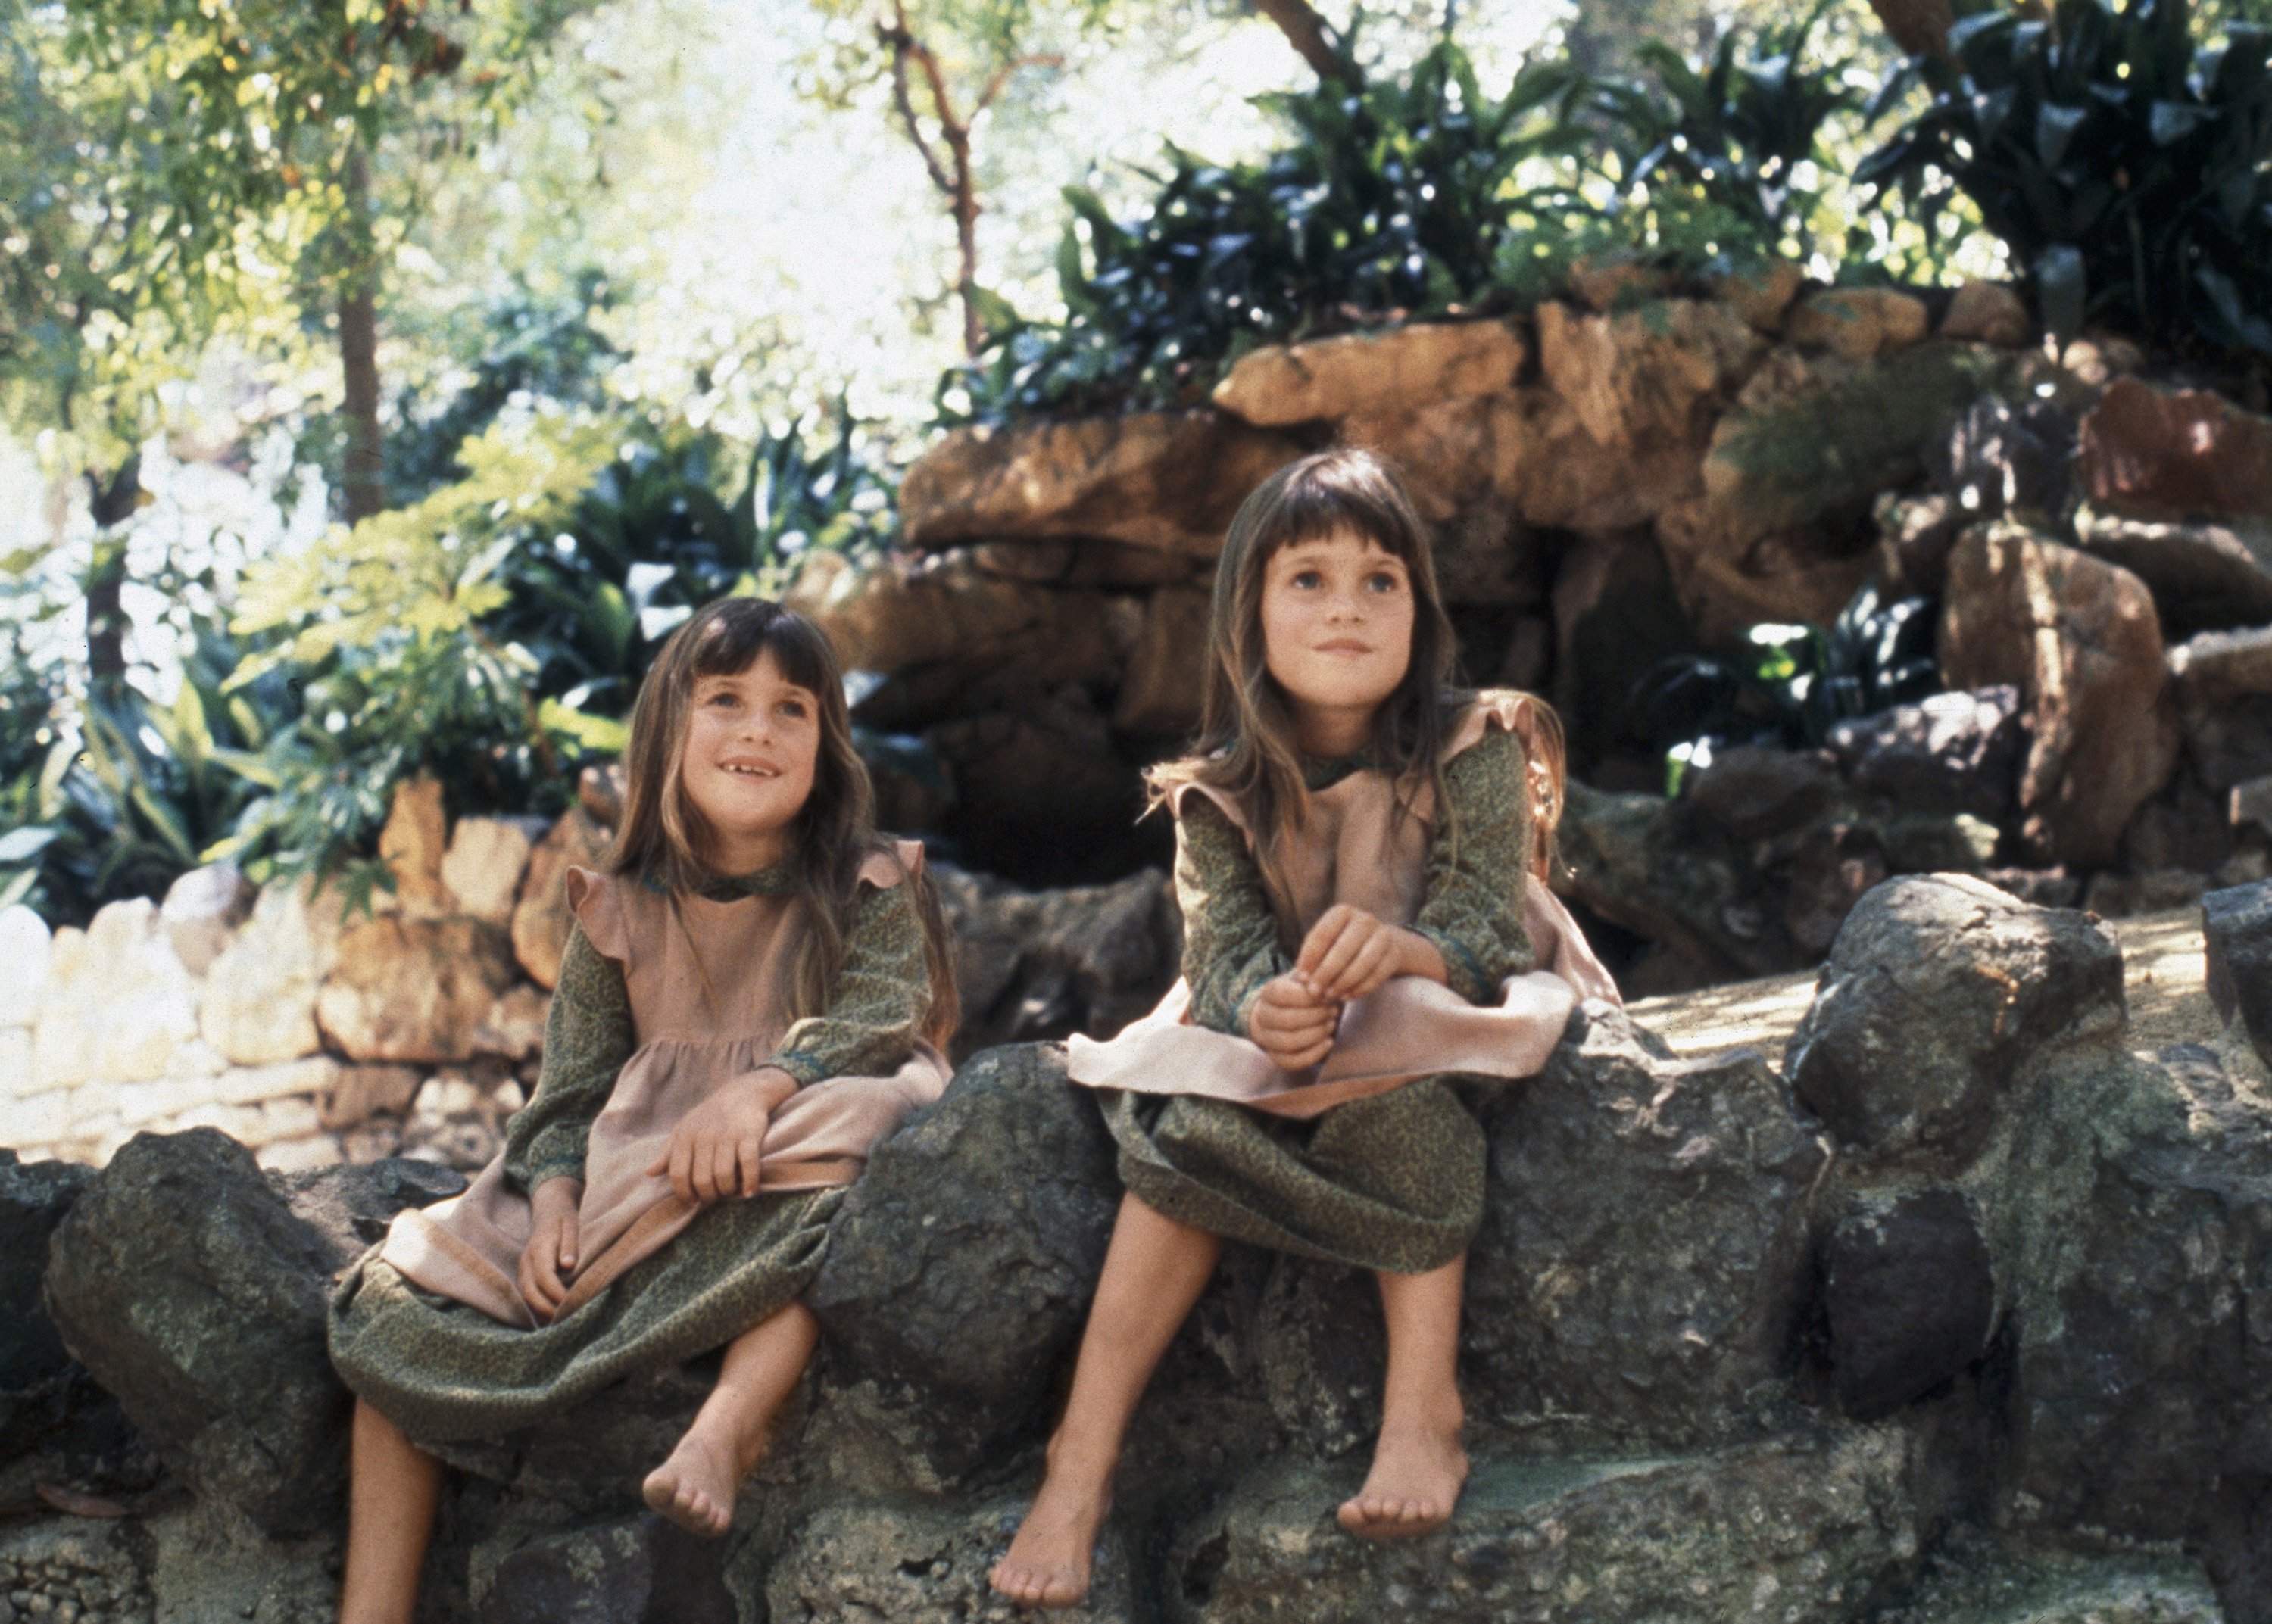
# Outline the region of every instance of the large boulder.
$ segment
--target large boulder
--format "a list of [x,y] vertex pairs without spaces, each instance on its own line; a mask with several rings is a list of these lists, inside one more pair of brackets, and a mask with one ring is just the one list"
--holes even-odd
[[1177,1538],[1169,1552],[1169,1615],[1185,1624],[1371,1624],[1385,1619],[1419,1615],[1449,1624],[1654,1624],[1660,1620],[1852,1620],[1907,1573],[1917,1553],[1922,1531],[1909,1481],[1912,1449],[1904,1434],[1890,1430],[1796,1434],[1715,1454],[1587,1461],[1488,1455],[1477,1461],[1455,1522],[1446,1531],[1415,1540],[1371,1542],[1347,1537],[1332,1522],[1334,1505],[1358,1486],[1358,1464],[1324,1469],[1296,1460],[1260,1466]]
[[933,1483],[996,1463],[1037,1434],[1047,1419],[1052,1375],[1083,1324],[1118,1202],[1111,1146],[1091,1096],[1066,1079],[1061,1049],[1024,1044],[984,1052],[965,1065],[944,1097],[877,1149],[833,1224],[826,1261],[805,1299],[822,1322],[831,1355],[826,1393],[815,1425],[880,1426],[897,1440],[910,1479]]
[[1846,1142],[1876,1157],[1969,1158],[1994,1125],[2018,1059],[2055,1038],[2118,1031],[2126,1018],[2120,953],[2111,935],[2082,913],[2031,907],[1983,881],[1960,875],[1894,879],[1866,896],[1846,920],[1822,972],[1816,996],[1790,1044],[1785,1065],[1798,1099]]
[[2098,1550],[2080,1540],[2070,1546],[2039,1537],[1992,1540],[1975,1534],[1961,1534],[1928,1555],[1918,1581],[1891,1608],[1872,1615],[1872,1624],[2227,1624],[2228,1615],[2196,1560],[2171,1551]]
[[206,972],[198,1005],[198,1023],[205,1041],[235,1065],[258,1066],[293,1061],[318,1053],[321,1044],[315,1017],[316,992],[331,969],[342,923],[343,900],[338,892],[303,883],[276,883],[265,887],[248,920]]
[[738,1611],[722,1575],[720,1549],[650,1514],[580,1525],[532,1540],[497,1561],[479,1602],[478,1624],[737,1624]]
[[471,817],[460,818],[454,827],[437,872],[457,912],[509,930],[521,882],[535,844],[549,831],[542,820],[527,817]]
[[178,1053],[198,1036],[198,985],[177,955],[155,905],[145,898],[110,903],[99,911],[85,933],[65,930],[56,936],[33,1055],[34,1079],[41,1088],[69,1087],[96,1079],[113,1084],[153,1081],[169,1075]]
[[344,933],[338,942],[336,966],[318,993],[318,1024],[336,1050],[356,1062],[433,1064],[467,1061],[482,1046],[484,1029],[499,999],[518,979],[506,933],[471,917],[420,919],[390,913],[362,920]]
[[2201,390],[2165,390],[2134,378],[2115,379],[2081,424],[2077,477],[2085,495],[2096,507],[2149,518],[2234,518],[2272,516],[2272,421],[2242,410],[2218,394]]
[[1768,346],[1739,314],[1720,302],[1672,299],[1611,314],[1582,313],[1551,301],[1537,309],[1541,371],[1546,384],[1573,407],[1588,435],[1606,451],[1670,443],[1700,454],[1719,412],[1743,384]]
[[1469,1263],[1468,1354],[1476,1387],[1493,1411],[1584,1418],[1614,1437],[1690,1442],[1744,1425],[1793,1366],[1797,1315],[1811,1270],[1807,1206],[1830,1148],[1797,1109],[1788,1089],[1754,1050],[1734,1050],[1709,1059],[1675,1061],[1619,1011],[1589,1003],[1540,1075],[1485,1114],[1492,1148],[1486,1216]]
[[1124,733],[1156,738],[1172,738],[1178,743],[1198,731],[1201,719],[1206,684],[1214,655],[1209,642],[1210,594],[1194,588],[1168,587],[1154,591],[1145,601],[1142,626],[1131,650],[1116,698],[1112,719],[1116,728]]
[[1948,1381],[1984,1352],[1994,1320],[1995,1285],[1992,1258],[1971,1204],[1958,1189],[1930,1187],[1861,1194],[1825,1238],[1822,1262],[1822,1303],[1835,1391],[1842,1412],[1857,1421],[1880,1419]]
[[159,916],[179,958],[193,976],[204,976],[226,949],[239,926],[249,917],[258,893],[235,864],[224,861],[206,865],[182,874],[169,885]]
[[580,805],[569,810],[533,849],[512,919],[511,941],[515,960],[532,980],[549,990],[557,985],[561,960],[574,920],[566,895],[566,872],[572,867],[602,868],[612,843],[610,830]]
[[1924,813],[1969,814],[1999,824],[2013,812],[2027,733],[2019,689],[2009,684],[1967,692],[1945,693],[1835,725],[1827,743],[1853,786],[1863,794],[1881,797],[1901,809]]
[[0,1462],[10,1458],[39,1431],[56,1385],[65,1379],[71,1361],[41,1300],[41,1285],[47,1263],[49,1238],[93,1176],[91,1169],[56,1160],[21,1164],[12,1151],[0,1149]]
[[1522,336],[1503,321],[1486,320],[1454,323],[1414,323],[1377,333],[1353,333],[1285,346],[1265,346],[1243,355],[1212,391],[1214,406],[1252,424],[1275,427],[1342,418],[1356,412],[1402,410],[1431,403],[1498,392],[1512,387],[1527,357]]
[[1730,641],[1753,622],[1800,620],[1827,627],[1873,565],[1871,509],[1879,493],[1915,475],[1924,452],[1979,396],[2006,384],[2014,362],[2002,351],[1932,340],[1877,360],[1858,361],[1786,347],[1772,350],[1712,428],[1700,492],[1663,510],[1655,530],[1691,618],[1708,644]]
[[2015,525],[1998,521],[1969,532],[1950,555],[1939,652],[1944,682],[1954,690],[2014,684],[2026,702],[2032,735],[2019,787],[2022,838],[2042,860],[2092,868],[2111,861],[2131,816],[2168,781],[2180,745],[2176,707],[2169,689],[2159,621],[2150,593],[2134,574]]
[[2201,632],[2264,626],[2272,617],[2272,523],[2158,522],[2084,509],[2075,516],[2074,532],[2079,547],[2136,575],[2151,592],[2164,631],[2173,641]]
[[348,1396],[332,1372],[325,1347],[325,1304],[335,1275],[363,1250],[400,1204],[429,1202],[462,1184],[439,1170],[336,1169],[301,1185],[302,1214],[241,1146],[210,1128],[171,1136],[138,1135],[79,1197],[53,1236],[44,1291],[48,1310],[65,1343],[156,1449],[202,1494],[232,1503],[272,1537],[314,1533],[337,1517],[344,1478]]
[[1987,343],[2014,348],[2029,345],[2036,336],[2035,322],[2022,297],[2004,284],[1973,279],[1960,285],[1941,317],[1937,334],[1944,339]]
[[1828,349],[1848,361],[1863,362],[1902,351],[1924,340],[1932,327],[1926,305],[1915,297],[1895,289],[1851,287],[1823,289],[1802,300],[1785,319],[1783,335],[1790,344]]
[[932,552],[964,542],[1021,538],[1093,538],[1116,540],[1203,559],[1216,555],[1236,508],[1267,475],[1301,453],[1298,441],[1211,411],[1141,413],[1002,428],[970,428],[948,433],[909,469],[900,491],[900,512],[908,546]]
[[963,1054],[1001,1044],[1060,1039],[1076,1032],[1107,1038],[1155,1006],[1177,976],[1181,953],[1181,922],[1170,884],[1155,868],[1107,885],[1030,891],[941,864],[931,868],[953,934],[961,1018],[954,1047]]

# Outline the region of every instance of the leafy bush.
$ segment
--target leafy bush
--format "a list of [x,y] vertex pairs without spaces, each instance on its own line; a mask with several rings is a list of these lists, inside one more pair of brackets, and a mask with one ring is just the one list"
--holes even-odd
[[2059,0],[2049,21],[1999,10],[1964,19],[1950,34],[1955,71],[1917,61],[1887,90],[1896,95],[1920,76],[1943,80],[1930,106],[1902,127],[1857,170],[1857,181],[1900,190],[1928,223],[1961,190],[2027,271],[2048,325],[2066,335],[2095,318],[2166,340],[2192,339],[2272,356],[2272,32],[2236,23],[2217,44],[2195,44],[2195,11],[2186,0]]
[[1067,189],[1072,216],[1058,255],[1064,321],[1027,322],[997,301],[987,352],[941,380],[942,421],[979,421],[1189,401],[1211,386],[1224,363],[1258,344],[1413,317],[1482,313],[1529,302],[1558,288],[1579,256],[1627,249],[1676,271],[1793,249],[1814,199],[1797,186],[1792,170],[1814,155],[1825,122],[1853,103],[1840,63],[1812,63],[1805,56],[1825,2],[1799,24],[1730,37],[1701,73],[1661,46],[1650,48],[1658,84],[1596,79],[1551,59],[1526,64],[1502,98],[1487,96],[1456,43],[1438,43],[1403,80],[1376,80],[1354,94],[1336,84],[1262,100],[1291,130],[1290,145],[1259,164],[1217,166],[1174,147],[1150,205],[1135,220],[1117,222],[1092,191]]

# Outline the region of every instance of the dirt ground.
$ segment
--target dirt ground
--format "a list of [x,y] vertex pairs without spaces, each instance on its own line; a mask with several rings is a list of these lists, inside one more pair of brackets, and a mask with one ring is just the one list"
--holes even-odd
[[[2149,1053],[2176,1042],[2210,1043],[2223,1029],[2207,994],[2200,910],[2196,907],[2108,921],[2123,950],[2133,1047]],[[1643,1000],[1631,1007],[1634,1019],[1658,1033],[1679,1055],[1703,1055],[1741,1045],[1756,1047],[1779,1067],[1789,1038],[1811,1002],[1817,980],[1813,972],[1803,972]]]

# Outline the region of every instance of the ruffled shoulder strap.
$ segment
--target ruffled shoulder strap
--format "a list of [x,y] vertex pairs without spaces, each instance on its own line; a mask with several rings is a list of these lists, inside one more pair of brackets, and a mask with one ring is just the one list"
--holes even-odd
[[921,872],[924,860],[924,847],[920,841],[893,838],[889,851],[879,849],[870,853],[862,861],[857,876],[859,881],[882,890],[900,884]]
[[1446,763],[1482,741],[1488,733],[1495,731],[1513,734],[1522,744],[1527,756],[1536,757],[1543,753],[1540,748],[1542,731],[1548,726],[1539,701],[1528,694],[1509,689],[1486,689],[1476,694],[1473,701],[1463,710],[1451,729],[1439,759]]
[[1217,787],[1188,780],[1173,785],[1165,793],[1164,800],[1172,816],[1181,819],[1186,800],[1195,794],[1209,801],[1242,833],[1251,838],[1252,833],[1245,814],[1231,795]]
[[572,865],[565,871],[564,884],[566,897],[574,919],[592,945],[601,955],[624,966],[631,958],[631,922],[627,920],[621,877]]

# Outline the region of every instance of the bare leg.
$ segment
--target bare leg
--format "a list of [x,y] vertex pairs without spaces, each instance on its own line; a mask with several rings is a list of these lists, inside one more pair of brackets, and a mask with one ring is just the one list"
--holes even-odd
[[1465,1417],[1457,1386],[1456,1369],[1465,1254],[1451,1263],[1420,1275],[1378,1274],[1389,1348],[1382,1424],[1371,1471],[1359,1494],[1339,1508],[1338,1521],[1351,1532],[1371,1538],[1401,1538],[1430,1531],[1450,1520],[1469,1466],[1461,1439]]
[[993,1588],[1023,1605],[1072,1606],[1087,1593],[1095,1540],[1110,1508],[1111,1479],[1131,1419],[1149,1378],[1212,1275],[1222,1248],[1217,1235],[1171,1220],[1129,1194],[1123,1201],[1082,1341],[1065,1415],[1049,1446],[1045,1479],[1007,1553],[990,1576]]
[[644,1498],[651,1509],[692,1532],[712,1538],[722,1536],[730,1525],[738,1486],[763,1455],[774,1416],[794,1390],[815,1348],[820,1327],[805,1305],[795,1302],[729,1343],[717,1384],[669,1458],[645,1479]]
[[340,1609],[341,1624],[411,1624],[444,1470],[441,1462],[415,1447],[395,1424],[358,1399],[352,1426],[349,1523]]

